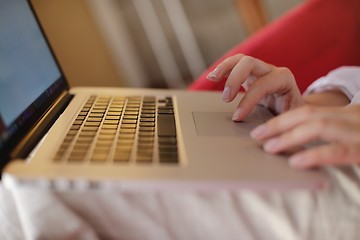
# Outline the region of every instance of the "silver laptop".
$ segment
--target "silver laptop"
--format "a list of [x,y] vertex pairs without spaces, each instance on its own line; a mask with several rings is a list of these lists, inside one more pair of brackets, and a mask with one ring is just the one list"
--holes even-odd
[[249,137],[250,130],[273,116],[265,109],[258,106],[244,122],[236,123],[230,119],[238,101],[231,104],[222,103],[220,93],[210,92],[190,92],[179,90],[131,89],[121,88],[93,88],[89,87],[69,88],[65,78],[44,36],[29,2],[25,0],[0,0],[0,7],[0,134],[1,162],[4,167],[2,174],[3,181],[7,186],[18,185],[67,189],[110,188],[140,190],[156,189],[163,190],[197,189],[202,190],[247,188],[256,189],[320,189],[326,185],[326,179],[321,171],[296,171],[290,168],[285,157],[271,155],[262,151],[261,144],[254,141]]

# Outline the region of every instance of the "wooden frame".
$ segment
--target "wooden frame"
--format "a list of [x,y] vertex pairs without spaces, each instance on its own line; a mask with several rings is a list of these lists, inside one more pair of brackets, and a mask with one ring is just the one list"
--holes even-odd
[[234,0],[239,12],[239,13],[243,19],[246,28],[249,34],[253,33],[260,29],[262,27],[267,24],[267,19],[264,8],[263,3],[261,0]]

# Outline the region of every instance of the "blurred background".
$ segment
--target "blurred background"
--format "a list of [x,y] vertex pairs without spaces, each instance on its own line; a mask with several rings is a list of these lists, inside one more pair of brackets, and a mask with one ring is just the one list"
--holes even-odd
[[283,14],[305,0],[153,0],[33,0],[33,4],[56,55],[69,81],[71,86],[110,86],[133,87],[185,88],[210,65],[223,54],[246,38]]

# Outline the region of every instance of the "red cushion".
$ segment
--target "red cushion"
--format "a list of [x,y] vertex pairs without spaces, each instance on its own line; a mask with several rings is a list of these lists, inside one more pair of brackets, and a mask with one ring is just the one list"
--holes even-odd
[[288,67],[293,73],[297,81],[298,87],[302,93],[313,81],[339,66],[350,65],[360,65],[360,0],[308,0],[303,4],[295,8],[282,17],[268,25],[231,50],[217,61],[195,81],[189,88],[191,90],[222,90],[225,82],[225,80],[218,83],[214,83],[207,80],[206,77],[211,70],[218,64],[227,57],[240,53],[246,54],[258,58],[275,65]]

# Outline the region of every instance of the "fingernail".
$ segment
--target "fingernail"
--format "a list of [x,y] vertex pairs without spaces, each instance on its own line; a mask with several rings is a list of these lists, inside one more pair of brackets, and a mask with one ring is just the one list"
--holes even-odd
[[309,163],[309,159],[306,158],[304,154],[298,154],[291,156],[289,159],[289,165],[294,168],[303,168],[307,167]]
[[240,120],[239,117],[243,111],[243,109],[241,108],[237,108],[232,117],[232,120],[235,121],[239,121]]
[[250,136],[255,139],[260,139],[264,137],[266,133],[267,130],[265,125],[263,124],[256,127],[256,128],[251,131]]
[[274,139],[271,139],[264,144],[264,149],[266,152],[270,152],[272,153],[277,152],[275,151],[279,148],[280,144],[280,140],[276,138],[272,138]]
[[229,86],[225,86],[224,90],[223,91],[223,101],[228,102],[230,101],[231,93],[231,88]]
[[220,73],[221,69],[220,67],[216,67],[213,71],[208,74],[207,79],[211,80],[212,81],[217,81]]

